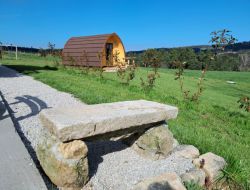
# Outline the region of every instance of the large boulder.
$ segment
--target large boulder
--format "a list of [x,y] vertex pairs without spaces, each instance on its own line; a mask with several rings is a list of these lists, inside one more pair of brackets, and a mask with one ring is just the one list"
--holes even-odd
[[173,172],[174,173],[166,173],[159,176],[154,177],[147,179],[144,180],[136,184],[133,190],[186,190],[185,186],[182,183],[180,178],[177,174]]
[[39,143],[37,147],[37,155],[41,165],[44,171],[50,179],[55,185],[61,189],[68,190],[77,190],[81,189],[88,180],[88,165],[87,154],[88,150],[86,145],[83,141],[77,140],[71,142],[65,143],[58,142],[56,139],[51,136],[48,138],[44,138],[44,140]]
[[197,167],[203,169],[206,175],[206,179],[207,183],[212,183],[220,176],[221,172],[222,169],[226,166],[226,162],[223,158],[219,156],[214,154],[214,153],[209,152],[205,154],[204,154],[193,160],[193,164]]
[[108,136],[110,137],[120,135],[135,133],[139,130],[150,127],[147,124],[155,124],[169,119],[176,118],[178,111],[179,110],[175,107],[150,101],[140,100],[135,101],[129,101],[110,103],[91,105],[87,105],[71,108],[73,107],[66,107],[45,109],[40,112],[40,118],[43,124],[43,126],[49,129],[51,133],[58,137],[63,143],[71,140],[91,138]]
[[165,124],[162,124],[162,125],[151,128],[148,130],[137,139],[132,146],[134,150],[138,152],[141,155],[147,158],[149,158],[155,160],[164,158],[173,150],[174,144],[174,140],[173,135]]

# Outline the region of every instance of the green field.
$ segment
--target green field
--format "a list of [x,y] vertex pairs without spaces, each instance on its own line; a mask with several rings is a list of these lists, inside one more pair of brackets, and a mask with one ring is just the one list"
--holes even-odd
[[[179,142],[187,144],[193,144],[203,153],[210,151],[222,156],[227,160],[228,164],[226,171],[231,178],[241,184],[245,184],[250,178],[250,114],[240,109],[237,100],[244,95],[250,96],[250,72],[228,72],[212,71],[207,73],[205,80],[205,90],[199,103],[187,102],[183,100],[178,82],[174,80],[174,76],[175,70],[160,69],[160,78],[157,79],[155,88],[146,94],[140,87],[140,77],[145,77],[149,69],[138,68],[136,72],[136,78],[129,85],[121,84],[115,73],[104,73],[104,80],[100,79],[94,72],[88,74],[83,74],[80,70],[71,68],[53,67],[52,57],[42,58],[37,55],[26,54],[22,54],[17,61],[6,55],[4,59],[0,62],[18,71],[31,76],[61,91],[68,92],[72,94],[84,102],[90,104],[128,100],[144,99],[151,100],[177,106],[179,109],[178,119],[169,121],[170,128]],[[200,75],[200,71],[193,71],[189,70],[185,72],[185,86],[189,89],[194,90],[196,86],[196,82]],[[229,84],[225,82],[228,80],[236,81],[236,84]]]

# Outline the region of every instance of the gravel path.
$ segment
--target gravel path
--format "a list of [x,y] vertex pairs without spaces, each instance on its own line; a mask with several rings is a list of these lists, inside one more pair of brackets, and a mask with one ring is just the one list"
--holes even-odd
[[19,131],[23,132],[24,136],[30,141],[33,148],[36,149],[37,144],[39,140],[39,137],[42,127],[41,123],[38,117],[39,112],[43,109],[54,107],[67,106],[72,106],[78,105],[82,103],[71,95],[67,93],[57,91],[56,89],[52,88],[45,84],[35,80],[31,77],[20,74],[13,70],[3,66],[0,66],[0,90],[8,103],[13,112],[17,122],[19,123],[20,127]]
[[[132,149],[119,142],[110,142],[89,143],[89,156],[90,174],[91,178],[90,182],[93,186],[93,190],[113,190],[117,189],[122,190],[129,190],[134,184],[143,179],[171,171],[175,171],[177,174],[181,174],[193,167],[191,160],[180,157],[173,153],[167,159],[155,161],[145,159],[136,154]],[[55,90],[47,85],[35,80],[31,77],[18,74],[17,72],[3,66],[0,66],[0,90],[8,103],[13,112],[14,117],[18,124],[19,130],[30,145],[35,150],[41,133],[43,129],[37,114],[43,109],[53,107],[68,106],[79,106],[79,104],[84,105],[84,104],[69,94]]]

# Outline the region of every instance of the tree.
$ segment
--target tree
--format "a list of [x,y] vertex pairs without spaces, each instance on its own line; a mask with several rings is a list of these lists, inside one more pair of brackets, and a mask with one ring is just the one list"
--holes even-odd
[[198,101],[204,89],[204,85],[203,84],[206,73],[208,69],[208,66],[212,61],[217,60],[217,56],[219,52],[224,51],[225,47],[228,45],[235,43],[236,39],[231,35],[229,30],[225,29],[224,29],[222,30],[215,31],[210,34],[212,36],[210,42],[212,44],[213,50],[213,54],[200,54],[199,61],[204,64],[203,65],[201,69],[201,75],[198,80],[197,85],[197,90],[193,93],[192,94],[190,90],[184,88],[184,78],[183,73],[184,75],[184,70],[188,61],[187,61],[189,57],[186,55],[190,54],[191,56],[190,52],[186,52],[182,53],[182,51],[175,62],[175,65],[176,63],[178,69],[175,75],[175,80],[179,80],[181,92],[182,92],[184,99],[194,101]]
[[52,44],[50,41],[48,44],[48,48],[50,52],[51,55],[53,55],[55,47],[55,44]]
[[149,66],[153,68],[155,73],[157,73],[157,69],[161,66],[162,60],[162,52],[158,51],[155,49],[148,49],[143,53],[142,58],[142,60],[145,67],[149,67]]

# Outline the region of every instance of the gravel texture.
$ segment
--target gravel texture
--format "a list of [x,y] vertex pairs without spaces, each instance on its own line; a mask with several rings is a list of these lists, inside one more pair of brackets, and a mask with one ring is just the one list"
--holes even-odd
[[[104,142],[88,143],[89,152],[88,159],[89,157],[90,175],[91,178],[90,183],[94,190],[130,190],[137,182],[146,178],[155,176],[167,172],[175,172],[180,175],[193,167],[191,159],[183,158],[174,153],[165,159],[161,160],[153,161],[140,157],[134,150],[119,142],[109,141]],[[39,119],[38,114],[42,109],[54,107],[69,106],[75,107],[73,106],[85,105],[70,94],[55,90],[47,85],[33,79],[32,77],[21,75],[15,71],[0,65],[0,90],[8,103],[12,111],[19,128],[17,130],[23,135],[23,139],[26,139],[25,143],[30,143],[31,147],[35,150],[40,137],[43,132],[43,128]]]
[[93,184],[94,190],[130,190],[137,183],[142,180],[146,178],[152,177],[168,172],[175,172],[180,175],[193,168],[192,160],[181,157],[174,153],[170,155],[165,159],[155,161],[147,159],[141,157],[132,149],[128,147],[120,142],[110,141],[104,141],[106,142],[88,143],[89,153],[88,157],[89,161],[91,181],[89,181]]
[[19,74],[13,70],[3,66],[0,66],[0,90],[8,103],[12,111],[14,116],[20,127],[21,128],[16,130],[23,132],[23,134],[31,144],[31,145],[35,150],[39,141],[39,137],[42,129],[43,129],[40,121],[38,115],[41,110],[46,108],[66,106],[67,107],[71,106],[73,107],[82,103],[71,95],[67,93],[61,92],[47,85],[35,80],[31,77]]

